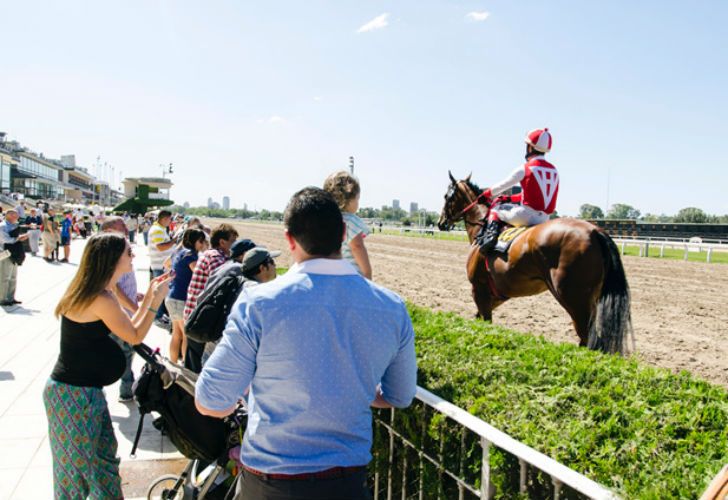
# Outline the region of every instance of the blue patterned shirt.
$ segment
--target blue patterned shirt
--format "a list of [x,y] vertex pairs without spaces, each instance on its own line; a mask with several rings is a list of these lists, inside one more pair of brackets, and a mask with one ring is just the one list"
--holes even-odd
[[232,407],[250,385],[249,419],[241,452],[242,463],[268,473],[292,474],[318,471],[337,466],[365,465],[371,460],[372,422],[370,405],[380,384],[385,399],[394,406],[405,407],[411,403],[416,391],[416,365],[413,328],[404,303],[396,294],[361,277],[349,263],[341,259],[313,259],[295,265],[284,275],[270,282],[244,289],[233,308],[222,340],[204,367],[196,386],[196,397],[200,406],[221,412]]

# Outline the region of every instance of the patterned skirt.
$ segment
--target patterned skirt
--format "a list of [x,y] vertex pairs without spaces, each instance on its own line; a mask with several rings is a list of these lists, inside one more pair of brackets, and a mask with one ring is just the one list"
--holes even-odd
[[100,388],[74,386],[49,379],[44,389],[43,396],[49,427],[49,439],[51,447],[53,462],[54,494],[56,499],[118,499],[123,498],[119,473],[119,460],[116,456],[117,445],[104,393]]

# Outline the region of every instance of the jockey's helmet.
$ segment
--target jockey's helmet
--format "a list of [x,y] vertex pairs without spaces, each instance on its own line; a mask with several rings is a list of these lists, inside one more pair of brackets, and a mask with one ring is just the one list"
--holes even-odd
[[535,129],[529,132],[528,133],[525,138],[525,142],[541,153],[548,153],[552,146],[552,137],[547,127],[542,129]]

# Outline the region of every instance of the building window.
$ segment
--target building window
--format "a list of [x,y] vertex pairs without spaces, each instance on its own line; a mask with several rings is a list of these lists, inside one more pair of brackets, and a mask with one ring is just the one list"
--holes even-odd
[[0,157],[0,192],[10,192],[10,164],[5,162]]

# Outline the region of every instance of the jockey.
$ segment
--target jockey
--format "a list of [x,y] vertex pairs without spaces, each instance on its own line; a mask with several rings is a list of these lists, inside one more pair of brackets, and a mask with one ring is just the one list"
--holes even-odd
[[503,193],[519,183],[522,189],[521,193],[496,199],[490,211],[487,222],[476,237],[481,252],[485,255],[494,247],[501,229],[506,223],[515,226],[531,226],[547,221],[555,209],[559,185],[559,176],[556,167],[545,160],[544,155],[550,151],[552,144],[552,138],[548,128],[531,130],[525,138],[526,147],[525,164],[517,168],[509,177],[487,189],[479,197],[483,199],[490,199]]

